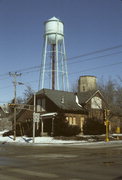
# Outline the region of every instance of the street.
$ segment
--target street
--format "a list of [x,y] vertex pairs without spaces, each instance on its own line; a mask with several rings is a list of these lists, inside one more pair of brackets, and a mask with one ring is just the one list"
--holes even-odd
[[93,145],[83,146],[61,145],[36,146],[30,145],[25,146],[8,144],[0,144],[0,180],[30,180],[49,179],[72,180],[122,180],[122,144],[114,145],[105,145],[97,146]]

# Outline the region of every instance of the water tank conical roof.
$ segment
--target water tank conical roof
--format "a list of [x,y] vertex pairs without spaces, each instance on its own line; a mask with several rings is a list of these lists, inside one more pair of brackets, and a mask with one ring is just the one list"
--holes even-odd
[[59,21],[59,19],[54,16],[47,21]]

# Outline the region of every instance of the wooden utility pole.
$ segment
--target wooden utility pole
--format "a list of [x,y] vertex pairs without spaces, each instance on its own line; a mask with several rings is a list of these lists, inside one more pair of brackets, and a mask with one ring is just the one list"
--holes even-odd
[[16,80],[17,76],[21,76],[21,73],[16,73],[18,72],[13,73],[9,72],[9,75],[13,77],[14,93],[14,119],[13,126],[14,136],[14,140],[16,140],[16,102],[17,104],[16,99],[16,91],[17,81]]

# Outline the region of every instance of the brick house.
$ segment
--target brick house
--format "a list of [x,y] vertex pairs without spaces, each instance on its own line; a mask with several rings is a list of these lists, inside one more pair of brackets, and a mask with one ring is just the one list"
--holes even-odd
[[[84,119],[86,118],[87,112],[79,103],[78,105],[77,99],[78,97],[72,92],[61,91],[57,90],[43,89],[36,93],[36,97],[35,112],[40,114],[40,117],[41,127],[43,122],[43,129],[40,130],[44,132],[45,132],[45,125],[48,123],[52,124],[52,121],[54,117],[54,115],[56,115],[60,113],[63,113],[70,125],[78,125],[81,127],[81,131],[82,130]],[[20,110],[20,111],[17,115],[17,122],[18,128],[22,133],[20,134],[24,134],[25,130],[25,123],[27,128],[28,126],[29,128],[29,123],[32,122],[33,118],[33,111],[34,97],[31,97],[28,102],[29,105],[31,105],[31,107],[28,111],[26,108],[28,107],[24,106],[25,109]]]
[[[41,135],[47,132],[46,127],[47,123],[49,127],[49,123],[50,125],[50,131],[52,131],[52,126],[53,120],[56,116],[57,114],[62,113],[63,113],[69,123],[69,125],[77,125],[81,128],[81,132],[83,132],[83,124],[86,118],[91,117],[96,117],[97,115],[97,118],[102,120],[103,122],[103,110],[106,106],[105,100],[99,90],[96,90],[88,92],[80,92],[76,93],[57,90],[46,89],[42,89],[36,93],[35,110],[35,112],[40,114],[40,120],[37,124],[42,127],[41,128],[40,133]],[[34,106],[33,108],[34,102],[34,96],[29,99],[27,104],[26,106],[24,105],[22,110],[17,114],[17,128],[20,132],[21,135],[25,134],[26,130],[30,128],[30,121],[32,126],[33,116],[33,112]],[[27,108],[30,107],[29,109]]]

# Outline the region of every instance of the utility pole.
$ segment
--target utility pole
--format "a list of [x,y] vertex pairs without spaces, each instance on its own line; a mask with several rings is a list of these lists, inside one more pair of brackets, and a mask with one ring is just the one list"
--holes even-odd
[[21,73],[16,73],[18,72],[13,73],[9,72],[9,75],[13,77],[14,93],[14,119],[13,126],[14,136],[14,140],[16,140],[16,102],[17,104],[16,99],[16,91],[17,81],[16,80],[17,76],[21,76]]

